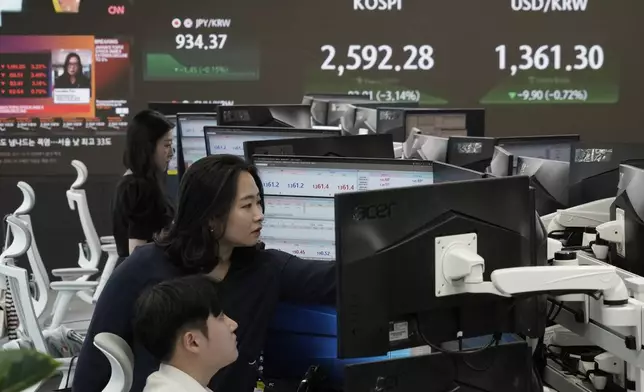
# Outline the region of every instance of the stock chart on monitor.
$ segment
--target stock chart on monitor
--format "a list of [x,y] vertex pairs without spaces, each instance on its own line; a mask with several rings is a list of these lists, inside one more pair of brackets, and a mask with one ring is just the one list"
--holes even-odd
[[255,159],[265,192],[265,217],[262,233],[262,240],[268,247],[281,250],[296,255],[301,258],[335,260],[334,195],[338,193],[425,185],[433,183],[433,172],[431,163],[427,161],[423,162],[350,159],[346,160],[308,159],[260,158]]
[[[640,41],[644,34],[644,2],[637,0],[506,0],[484,1],[462,0],[336,0],[332,1],[284,0],[277,2],[246,0],[212,2],[187,0],[160,3],[150,0],[5,0],[0,11],[2,37],[9,35],[93,37],[127,49],[131,81],[106,71],[104,46],[38,46],[39,50],[86,50],[87,75],[95,89],[89,99],[96,113],[115,106],[114,101],[127,101],[127,106],[140,109],[149,101],[189,101],[237,103],[298,103],[305,93],[346,93],[380,101],[419,101],[422,105],[441,107],[485,107],[488,111],[487,128],[499,135],[542,133],[547,126],[551,133],[594,132],[607,138],[620,132],[631,139],[644,138],[644,132],[633,132],[644,120],[639,102],[644,85],[644,48]],[[40,54],[11,45],[2,52],[8,63],[47,64]],[[34,85],[24,78],[25,85],[34,86],[24,94],[1,95],[14,106],[18,95],[23,102],[43,102],[47,85]],[[68,112],[72,114],[92,114],[92,108]],[[119,89],[119,94],[106,94],[107,87]],[[0,115],[8,118],[5,100]],[[51,52],[48,56],[51,67],[56,57]],[[87,56],[93,50],[93,63]],[[107,64],[116,62],[112,55]]]

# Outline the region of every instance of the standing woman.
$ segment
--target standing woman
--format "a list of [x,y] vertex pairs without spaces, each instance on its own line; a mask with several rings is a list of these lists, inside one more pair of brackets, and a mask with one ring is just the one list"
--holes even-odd
[[136,247],[152,241],[154,235],[170,224],[174,211],[165,193],[165,178],[168,164],[173,156],[172,133],[173,124],[160,113],[150,110],[145,110],[138,113],[132,120],[128,127],[123,162],[127,170],[117,186],[112,205],[113,234],[119,257],[127,257]]

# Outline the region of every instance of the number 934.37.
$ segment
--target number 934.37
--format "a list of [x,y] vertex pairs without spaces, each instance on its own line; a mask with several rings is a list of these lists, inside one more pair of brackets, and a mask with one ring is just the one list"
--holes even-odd
[[338,76],[342,76],[345,71],[365,71],[372,70],[401,72],[399,71],[427,71],[432,69],[435,64],[434,50],[432,46],[428,45],[404,45],[397,54],[390,45],[349,45],[346,50],[338,49],[332,45],[322,45],[321,50],[324,56],[320,69],[324,71],[333,71],[337,72]]
[[227,34],[210,34],[206,35],[200,34],[177,34],[175,37],[176,49],[193,50],[191,49],[212,50],[223,49],[227,40]]

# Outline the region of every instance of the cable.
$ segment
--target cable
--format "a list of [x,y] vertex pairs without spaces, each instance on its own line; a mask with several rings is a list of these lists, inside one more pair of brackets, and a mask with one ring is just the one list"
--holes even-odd
[[496,342],[500,339],[500,334],[495,333],[490,342],[486,346],[478,348],[459,351],[446,350],[441,347],[434,344],[429,341],[424,334],[420,325],[420,321],[416,315],[416,328],[418,334],[425,344],[429,346],[433,350],[444,354],[457,356],[464,355],[469,355],[483,352],[492,346]]

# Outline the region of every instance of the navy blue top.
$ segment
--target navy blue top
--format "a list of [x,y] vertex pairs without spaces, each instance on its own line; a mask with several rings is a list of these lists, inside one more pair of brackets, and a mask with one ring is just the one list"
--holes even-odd
[[[257,359],[264,344],[267,330],[278,301],[313,304],[334,304],[336,297],[335,262],[304,260],[278,250],[258,250],[253,260],[234,260],[227,275],[221,284],[221,299],[224,312],[239,324],[237,332],[239,356],[236,362],[221,370],[211,381],[209,387],[216,392],[252,392],[257,379],[257,369],[251,364]],[[131,392],[143,391],[147,377],[159,368],[159,362],[133,339],[132,319],[134,302],[146,286],[184,275],[155,243],[139,247],[114,271],[98,300],[81,353],[78,360],[72,387],[73,392],[100,392],[108,382],[111,372],[109,362],[93,344],[94,335],[103,332],[111,332],[123,338],[133,349],[135,358],[134,381]]]

